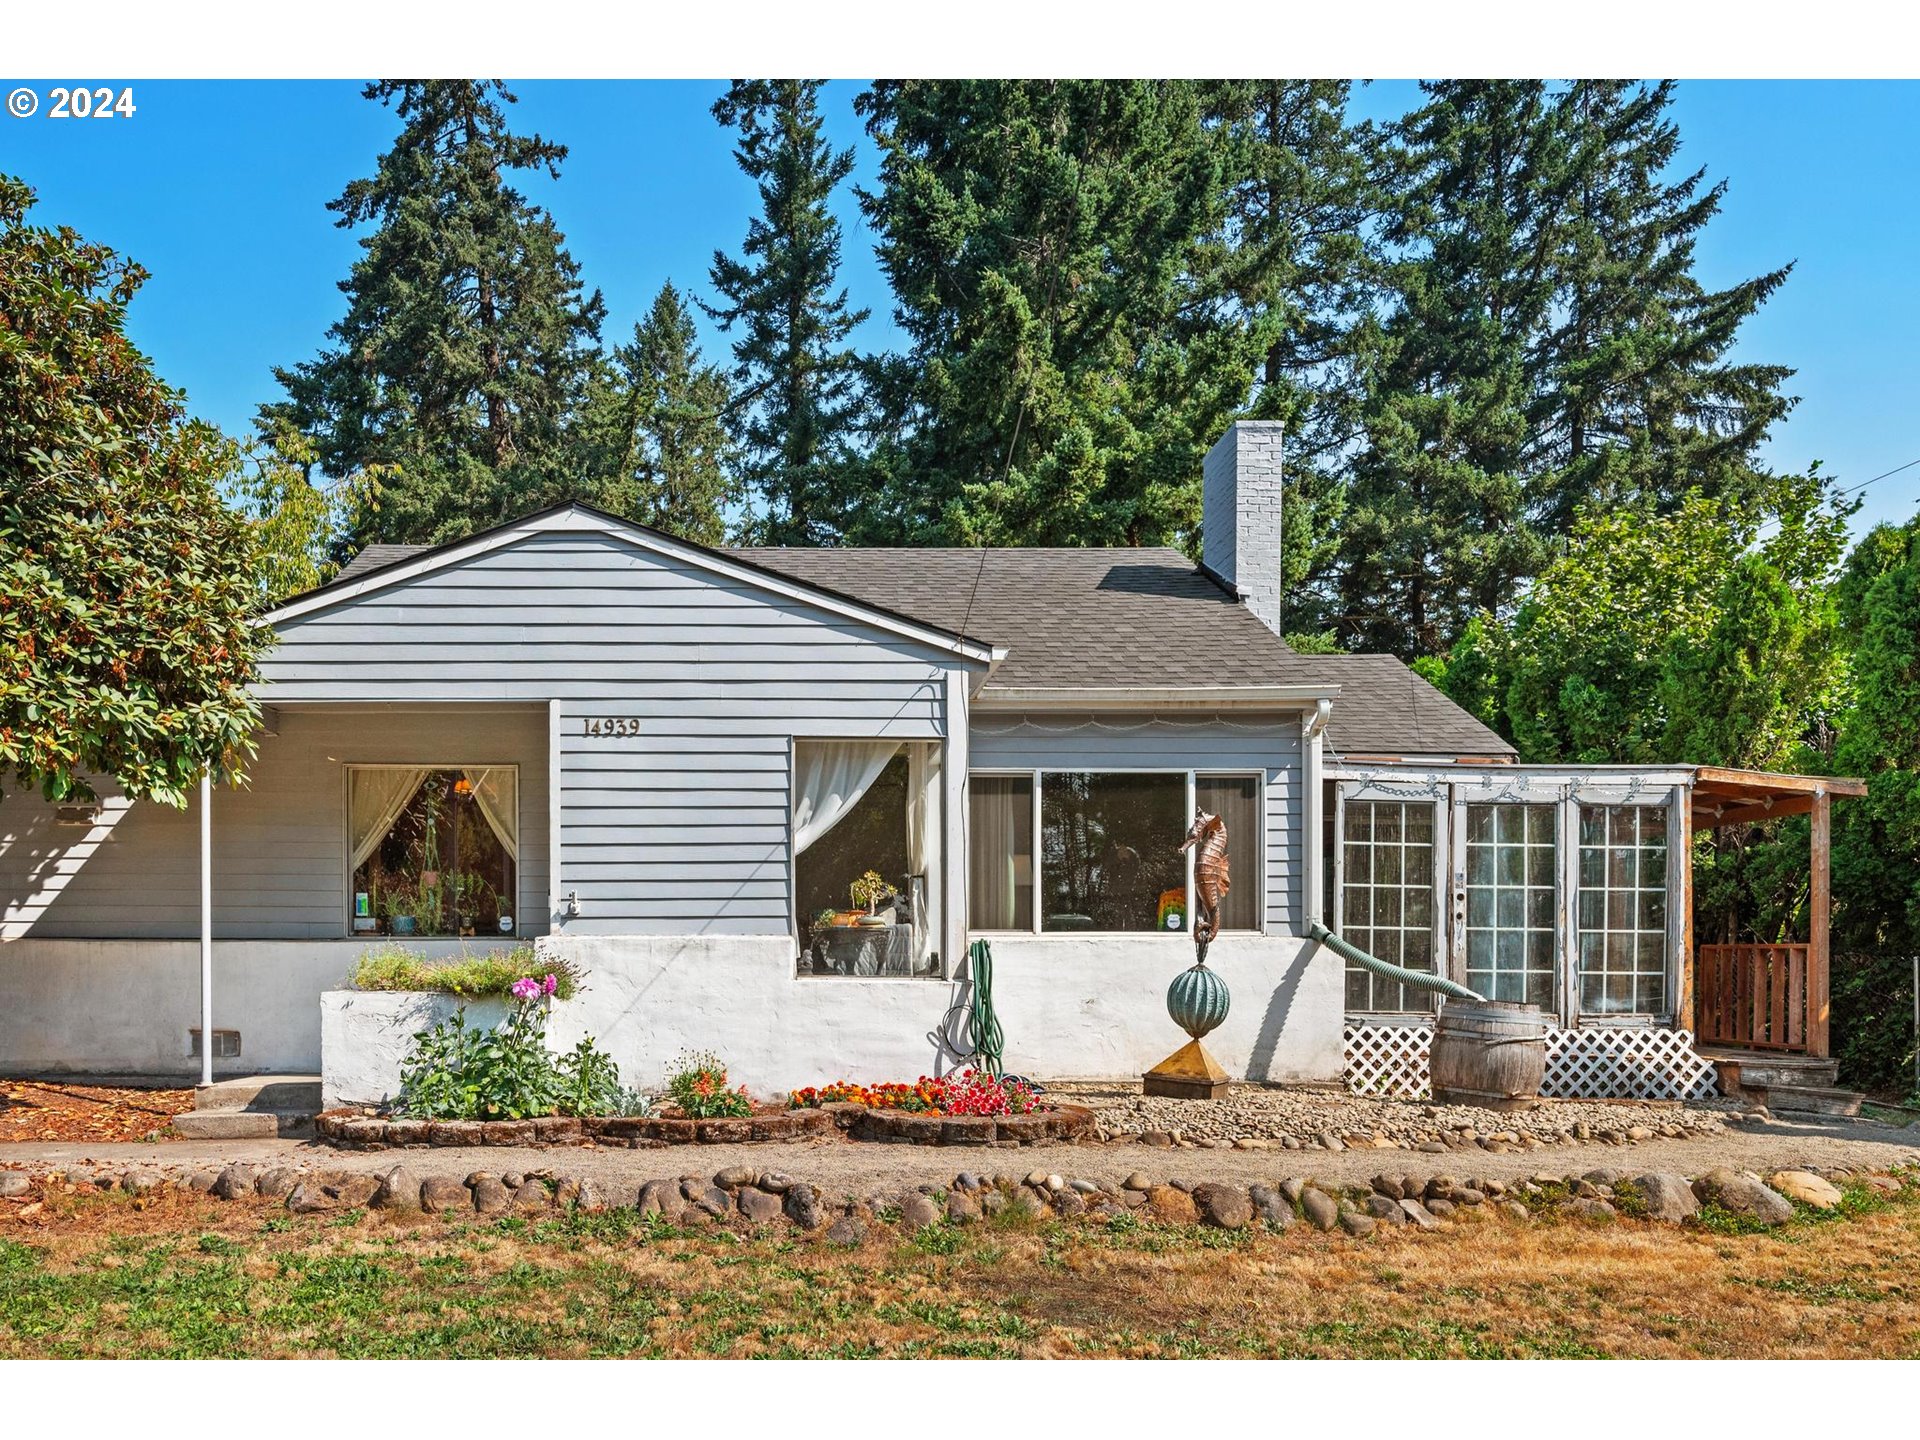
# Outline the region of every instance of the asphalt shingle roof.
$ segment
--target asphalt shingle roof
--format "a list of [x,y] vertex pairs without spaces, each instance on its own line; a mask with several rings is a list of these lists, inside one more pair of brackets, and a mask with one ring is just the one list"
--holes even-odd
[[[1339,684],[1342,688],[1329,724],[1329,744],[1341,754],[1512,757],[1513,748],[1390,655],[1307,656],[1295,652],[1182,553],[1169,548],[825,549],[742,547],[727,551],[745,561],[863,603],[1007,649],[987,689]],[[354,579],[422,553],[428,547],[374,544],[345,566],[335,582]]]

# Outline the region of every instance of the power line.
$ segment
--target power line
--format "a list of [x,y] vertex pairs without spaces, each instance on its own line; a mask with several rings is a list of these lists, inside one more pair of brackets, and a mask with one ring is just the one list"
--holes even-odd
[[1835,494],[1842,496],[1853,494],[1875,483],[1920,465],[1919,457],[1904,464],[1882,473],[1857,485],[1839,490]]

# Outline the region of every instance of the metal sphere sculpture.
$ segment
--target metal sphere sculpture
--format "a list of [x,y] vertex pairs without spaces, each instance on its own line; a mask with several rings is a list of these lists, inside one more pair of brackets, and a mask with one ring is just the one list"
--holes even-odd
[[1208,950],[1220,927],[1220,905],[1230,886],[1226,828],[1219,816],[1198,811],[1179,851],[1195,850],[1195,895],[1198,913],[1193,922],[1196,963],[1175,977],[1166,996],[1170,1018],[1191,1036],[1190,1043],[1142,1077],[1146,1093],[1187,1098],[1219,1098],[1227,1092],[1228,1076],[1205,1050],[1200,1039],[1218,1027],[1229,1013],[1230,995],[1224,980],[1206,965]]

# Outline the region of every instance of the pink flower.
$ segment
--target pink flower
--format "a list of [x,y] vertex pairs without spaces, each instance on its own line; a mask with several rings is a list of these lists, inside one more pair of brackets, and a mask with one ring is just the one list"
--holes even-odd
[[526,977],[514,982],[511,988],[511,993],[515,999],[523,1001],[531,1000],[541,993],[541,983],[531,977]]
[[557,977],[550,972],[544,979],[542,988],[545,995],[551,996],[557,992]]

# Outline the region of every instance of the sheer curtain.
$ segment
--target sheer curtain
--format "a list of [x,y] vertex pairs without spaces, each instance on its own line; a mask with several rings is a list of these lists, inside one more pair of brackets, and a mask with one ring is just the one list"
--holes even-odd
[[1032,783],[1028,777],[977,775],[969,778],[969,922],[972,929],[1029,930],[1032,926]]
[[375,851],[429,773],[426,767],[413,768],[354,768],[349,771],[349,829],[351,850],[350,871],[358,869]]
[[797,857],[839,822],[874,782],[901,745],[896,741],[804,741],[796,741],[794,769],[794,850]]
[[517,831],[517,771],[511,767],[494,767],[479,770],[465,769],[461,773],[471,785],[476,804],[490,829],[509,857],[518,862]]

